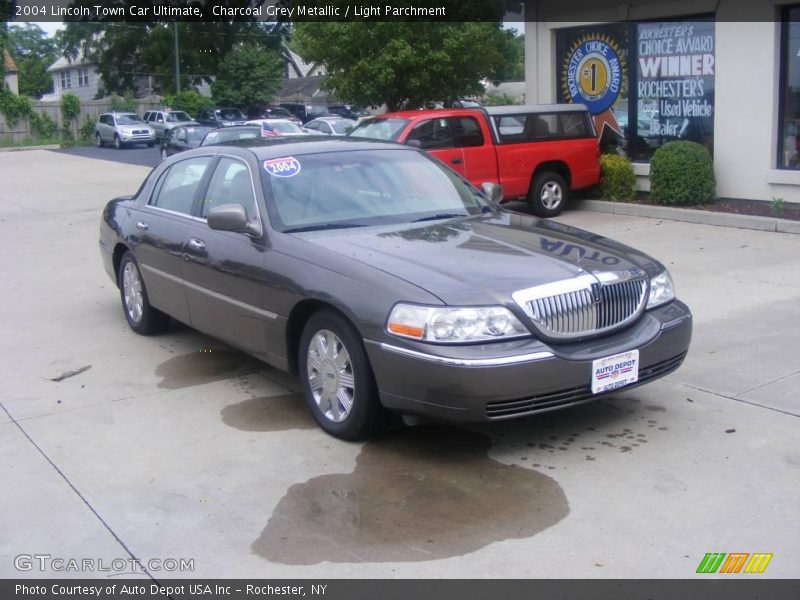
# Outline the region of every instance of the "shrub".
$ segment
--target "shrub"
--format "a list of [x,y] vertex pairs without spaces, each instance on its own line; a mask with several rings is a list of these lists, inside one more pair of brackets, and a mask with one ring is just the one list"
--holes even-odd
[[517,105],[522,104],[522,102],[513,97],[506,94],[501,94],[499,95],[489,95],[485,96],[484,101],[485,106],[494,106]]
[[70,123],[76,120],[80,113],[80,102],[78,97],[72,93],[68,93],[62,96],[60,104],[63,118],[66,123]]
[[199,110],[213,106],[213,101],[211,98],[204,96],[193,90],[181,92],[177,94],[169,94],[164,97],[164,104],[171,109],[176,110],[182,110],[188,113],[191,117],[196,117]]
[[93,118],[87,115],[82,125],[79,130],[79,136],[82,141],[89,141],[93,139],[94,135],[95,128],[96,122]]
[[136,112],[138,108],[138,103],[131,93],[127,92],[124,96],[112,95],[110,99],[110,110],[113,112]]
[[7,90],[2,88],[2,84],[0,81],[0,111],[4,116],[9,127],[14,127],[21,118],[29,117],[33,113],[31,100],[27,97],[14,95]]
[[635,182],[635,177],[632,166],[629,160],[617,154],[603,154],[600,159],[601,176],[600,195],[604,200],[617,201],[627,201],[635,199],[636,195]]
[[686,141],[674,141],[661,146],[654,154],[651,160],[650,180],[651,186],[651,198],[658,203],[680,205],[691,205],[712,202],[716,195],[713,162],[706,148],[698,143]]
[[43,112],[39,114],[33,112],[29,117],[30,129],[32,134],[37,138],[52,138],[55,134],[57,130],[57,125],[47,113]]

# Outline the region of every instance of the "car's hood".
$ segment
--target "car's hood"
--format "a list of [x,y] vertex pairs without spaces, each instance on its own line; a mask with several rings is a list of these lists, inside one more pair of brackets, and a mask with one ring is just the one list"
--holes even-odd
[[420,287],[452,305],[510,303],[512,292],[545,283],[573,278],[588,272],[621,271],[638,268],[653,276],[663,268],[658,262],[644,254],[607,238],[551,221],[503,210],[492,216],[390,227],[337,230],[300,234],[306,241],[403,279]]

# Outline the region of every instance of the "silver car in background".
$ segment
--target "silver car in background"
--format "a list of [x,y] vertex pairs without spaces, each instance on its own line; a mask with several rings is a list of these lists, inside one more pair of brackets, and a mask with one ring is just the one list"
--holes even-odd
[[113,144],[118,150],[128,145],[138,143],[145,143],[149,147],[153,147],[156,140],[156,132],[135,113],[112,113],[101,114],[95,127],[95,142],[98,147],[102,147],[106,143]]

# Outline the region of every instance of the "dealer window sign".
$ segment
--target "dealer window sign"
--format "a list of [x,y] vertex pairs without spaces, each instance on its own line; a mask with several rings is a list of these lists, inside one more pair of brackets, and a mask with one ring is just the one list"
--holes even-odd
[[637,75],[636,93],[637,99],[637,131],[639,139],[637,155],[651,155],[656,148],[670,140],[685,139],[703,143],[711,153],[713,145],[715,50],[714,21],[704,22],[657,23],[641,23],[637,25],[636,61]]

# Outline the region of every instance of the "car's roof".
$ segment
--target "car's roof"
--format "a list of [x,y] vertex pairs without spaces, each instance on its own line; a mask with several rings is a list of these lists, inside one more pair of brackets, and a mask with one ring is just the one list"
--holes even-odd
[[325,116],[321,116],[312,120],[316,121],[352,121],[354,120],[339,116],[327,115]]
[[[301,155],[345,151],[405,150],[414,152],[418,150],[404,145],[394,143],[344,137],[333,138],[325,135],[308,135],[310,136],[264,138],[266,141],[258,139],[242,140],[232,146],[239,148],[245,148],[253,153],[259,161],[291,155]],[[227,144],[214,145],[215,148],[224,148]]]

